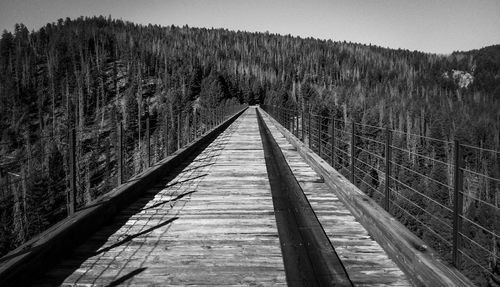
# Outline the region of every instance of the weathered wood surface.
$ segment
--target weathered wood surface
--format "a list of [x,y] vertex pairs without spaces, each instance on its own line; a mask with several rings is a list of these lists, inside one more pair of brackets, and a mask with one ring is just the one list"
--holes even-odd
[[28,286],[42,274],[43,274],[79,245],[114,218],[114,216],[142,196],[146,190],[152,187],[169,172],[203,150],[240,116],[247,109],[245,108],[217,126],[207,131],[198,139],[163,159],[150,168],[129,179],[126,183],[97,198],[84,208],[78,210],[73,214],[31,239],[0,259],[0,286]]
[[201,154],[181,170],[175,178],[167,178],[151,189],[140,199],[123,211],[108,225],[99,231],[39,280],[36,285],[40,286],[67,285],[127,285],[131,286],[146,285],[166,286],[187,285],[221,286],[226,285],[285,285],[285,275],[262,146],[255,110],[251,107],[222,134]]
[[412,286],[406,275],[401,270],[388,256],[381,246],[370,236],[364,227],[360,224],[337,196],[323,181],[322,177],[315,172],[304,160],[293,146],[288,141],[269,118],[266,113],[262,112],[263,118],[281,149],[289,165],[315,212],[318,219],[343,263],[351,280],[355,286]]

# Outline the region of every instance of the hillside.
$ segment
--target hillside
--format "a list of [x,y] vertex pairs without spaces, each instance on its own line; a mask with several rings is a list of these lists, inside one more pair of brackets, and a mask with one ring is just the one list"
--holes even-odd
[[[123,21],[98,17],[59,20],[31,33],[21,24],[16,25],[14,33],[3,32],[0,42],[0,184],[6,181],[10,173],[25,174],[32,179],[24,189],[24,219],[18,219],[17,198],[2,201],[0,224],[3,236],[0,240],[0,255],[20,244],[65,216],[65,211],[49,212],[65,203],[64,193],[56,188],[58,183],[68,184],[60,174],[68,168],[64,138],[70,128],[74,126],[84,139],[93,137],[91,131],[107,132],[114,139],[117,125],[121,122],[125,128],[142,126],[146,112],[151,115],[157,127],[167,130],[169,120],[173,123],[180,112],[199,114],[228,102],[278,105],[290,108],[310,109],[316,114],[333,115],[337,118],[366,125],[385,127],[419,136],[436,138],[448,141],[459,140],[464,144],[498,151],[500,147],[500,45],[443,56],[353,43],[308,39],[264,33],[237,32],[220,29],[177,27],[143,26]],[[498,179],[500,164],[498,156],[470,155],[466,165]],[[430,145],[408,140],[408,148],[449,163],[452,159],[452,150],[436,144]],[[499,185],[467,178],[489,188],[471,187],[469,191],[495,204],[500,205]],[[450,172],[433,165],[410,161],[418,170],[432,170],[429,174],[445,182],[451,182]],[[495,230],[495,223],[487,220],[488,214],[481,214],[481,204],[475,204],[466,210]],[[92,156],[82,148],[78,155],[91,161],[104,153],[103,149],[96,150]],[[434,191],[444,204],[452,200],[448,194],[436,187]],[[413,226],[414,231],[422,237],[430,238],[421,227]],[[82,193],[82,205],[92,196]],[[17,229],[12,231],[9,224],[16,221]],[[495,249],[500,243],[493,240],[490,246]],[[437,243],[434,248],[447,251]],[[2,189],[2,196],[12,196]],[[418,181],[406,175],[409,182]],[[26,159],[37,158],[35,163]],[[82,174],[82,185],[86,184]]]
[[[500,45],[467,52],[456,52],[449,56],[442,56],[342,42],[335,42],[258,33],[249,33],[191,28],[144,26],[102,18],[61,20],[30,34],[23,25],[17,25],[13,34],[3,32],[0,46],[1,96],[1,139],[20,138],[23,132],[42,133],[65,128],[57,125],[59,117],[83,127],[97,124],[96,114],[109,112],[111,108],[119,109],[118,114],[126,118],[128,101],[139,100],[154,105],[160,95],[179,99],[182,105],[200,99],[206,101],[234,97],[247,102],[285,103],[291,107],[310,99],[315,109],[324,108],[330,110],[346,105],[349,115],[367,123],[382,124],[390,121],[393,128],[409,126],[420,134],[428,133],[434,122],[446,120],[442,129],[445,138],[462,137],[472,144],[494,148],[498,146],[498,135],[500,84]],[[455,70],[470,73],[474,79],[467,88],[460,88],[457,78],[442,76]]]

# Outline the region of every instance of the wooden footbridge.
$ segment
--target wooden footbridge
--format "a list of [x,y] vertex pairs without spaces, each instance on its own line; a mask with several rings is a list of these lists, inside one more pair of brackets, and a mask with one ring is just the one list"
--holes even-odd
[[85,208],[10,254],[0,262],[0,286],[18,286],[31,284],[35,286],[182,286],[186,285],[221,286],[272,286],[277,285],[310,286],[467,286],[471,283],[454,268],[439,260],[425,244],[379,207],[260,108],[250,107],[226,121],[199,140],[152,167],[135,179],[114,190],[94,205]]

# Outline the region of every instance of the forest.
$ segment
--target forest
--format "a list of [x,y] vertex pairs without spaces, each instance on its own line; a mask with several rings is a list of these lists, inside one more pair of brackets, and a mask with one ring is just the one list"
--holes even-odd
[[[181,121],[192,122],[192,115],[199,117],[218,107],[241,103],[282,106],[289,109],[304,110],[345,122],[352,121],[365,126],[384,127],[417,137],[400,137],[397,143],[412,151],[449,164],[453,161],[453,149],[439,141],[420,141],[415,138],[431,138],[449,142],[458,140],[465,146],[478,147],[468,152],[464,167],[489,177],[465,176],[464,193],[474,195],[465,203],[464,214],[483,229],[467,229],[467,235],[484,248],[469,247],[481,262],[472,263],[465,260],[460,269],[479,285],[495,284],[492,278],[500,276],[500,183],[500,130],[500,44],[470,51],[456,51],[449,55],[440,55],[347,42],[295,37],[284,35],[174,26],[141,25],[101,16],[89,18],[62,19],[31,32],[22,24],[16,24],[12,33],[4,30],[0,42],[0,217],[0,255],[4,254],[66,217],[66,190],[70,184],[66,175],[70,165],[66,154],[68,130],[75,129],[79,137],[78,158],[88,163],[79,173],[79,205],[83,206],[113,186],[93,178],[91,170],[99,172],[100,167],[91,165],[103,156],[110,166],[109,148],[116,140],[116,128],[119,122],[128,130],[138,130],[139,139],[146,119],[150,115],[155,129],[159,131],[155,141],[164,141],[168,151],[177,139],[168,133],[169,128]],[[396,211],[395,216],[438,251],[448,252],[439,239],[417,223],[423,221],[440,228],[422,209],[448,220],[447,214],[428,203],[428,198],[413,196],[412,200],[419,203],[420,209],[413,212],[417,222]],[[429,161],[420,161],[411,155],[401,154],[395,160],[406,167],[425,172],[433,180],[452,185],[452,170]],[[430,192],[427,196],[445,206],[451,206],[452,197],[448,189],[419,180],[409,172],[399,171],[405,185]],[[140,149],[132,148],[133,166],[141,168]],[[367,158],[372,165],[378,165],[374,159]]]

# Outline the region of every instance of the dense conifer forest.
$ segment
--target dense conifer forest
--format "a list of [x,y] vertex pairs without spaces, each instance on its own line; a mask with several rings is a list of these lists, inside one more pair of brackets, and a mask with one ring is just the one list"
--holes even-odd
[[[95,130],[114,131],[117,123],[121,122],[126,126],[140,126],[146,112],[151,114],[159,128],[169,123],[163,120],[181,111],[188,112],[208,110],[226,103],[239,103],[277,105],[293,109],[307,109],[315,113],[369,126],[386,127],[406,133],[448,141],[459,140],[463,144],[496,151],[500,150],[500,45],[446,55],[439,55],[344,42],[337,42],[264,33],[254,33],[205,28],[145,26],[103,17],[62,19],[31,32],[19,23],[12,32],[3,31],[0,42],[0,185],[21,174],[26,178],[17,189],[2,189],[0,205],[0,256],[67,216],[64,207],[66,196],[57,185],[69,185],[63,174],[68,167],[63,137],[73,127],[82,134]],[[500,215],[500,188],[497,182],[469,176],[465,178],[465,192],[497,208],[487,208],[478,201],[465,202],[465,213],[494,234],[470,230],[466,234],[491,251],[480,256],[481,263],[492,271],[500,265],[493,253],[499,255]],[[409,137],[398,139],[410,150],[448,163],[453,161],[452,148],[439,143],[424,143]],[[441,182],[452,184],[451,170],[405,154],[396,160]],[[500,157],[498,153],[469,154],[465,166],[493,178],[500,178]],[[452,200],[449,191],[436,184],[422,182],[412,174],[400,170],[401,176],[409,186],[420,185],[435,200],[446,206]],[[434,248],[446,253],[447,247],[414,220],[396,212],[396,216]],[[463,271],[480,284],[488,284],[488,275],[474,264],[464,261]],[[449,220],[448,215],[416,195],[413,200],[432,213]],[[79,156],[91,162],[105,150],[86,151],[82,149]],[[440,228],[426,213],[416,210],[417,219]],[[83,187],[82,205],[96,195]],[[478,247],[474,252],[481,255],[482,250]],[[83,175],[81,185],[87,184]]]

